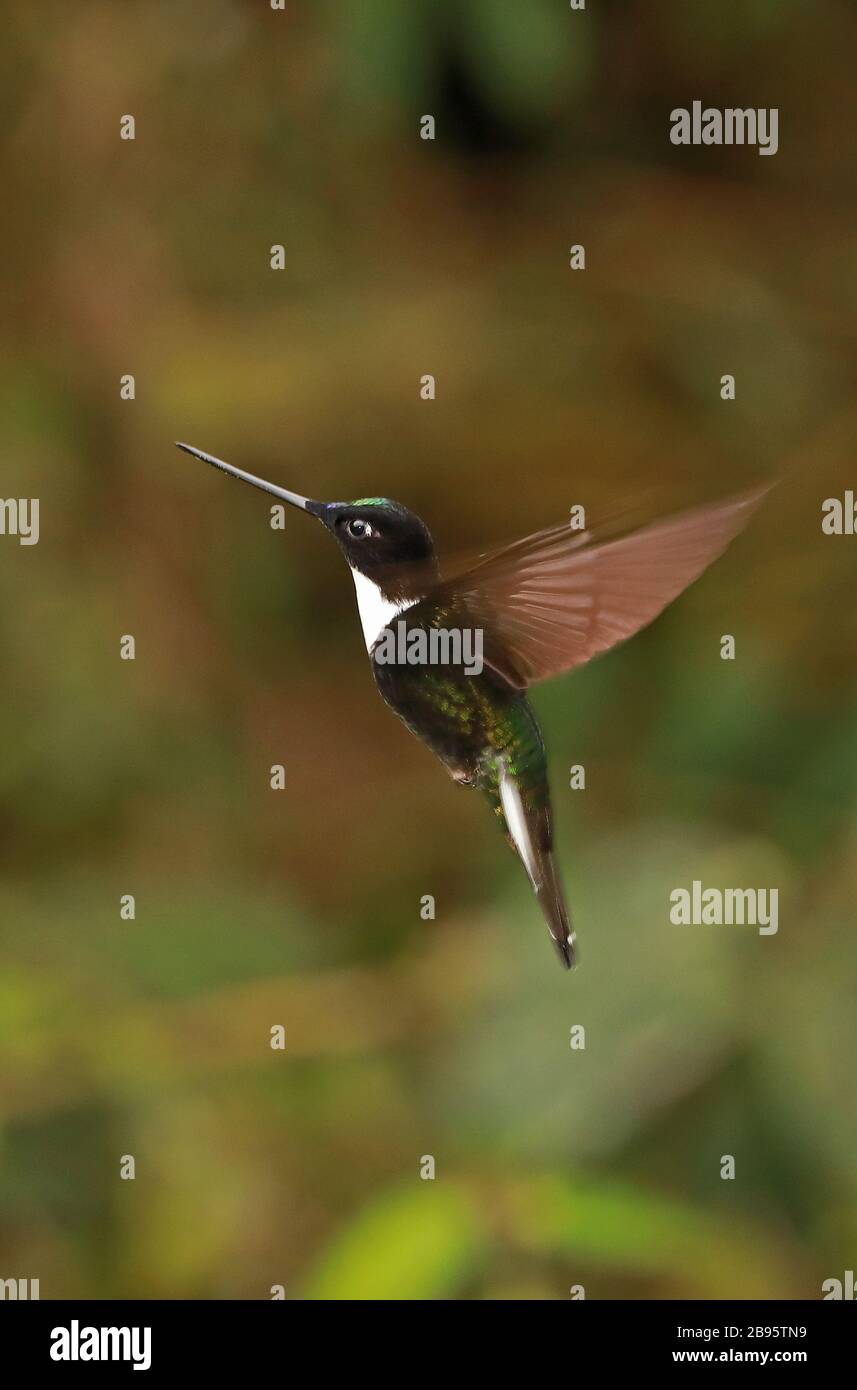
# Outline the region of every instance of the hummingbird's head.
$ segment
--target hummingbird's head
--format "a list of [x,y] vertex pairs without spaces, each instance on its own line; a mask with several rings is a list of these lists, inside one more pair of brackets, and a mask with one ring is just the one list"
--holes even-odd
[[336,539],[351,569],[372,581],[383,594],[398,598],[415,596],[425,591],[437,571],[432,537],[420,518],[400,504],[385,498],[368,498],[346,503],[323,503],[303,497],[186,444],[178,444],[179,448],[219,469],[317,517]]
[[308,508],[319,518],[336,539],[350,567],[375,583],[384,593],[402,595],[418,591],[427,575],[437,573],[432,538],[423,521],[403,505],[385,498],[367,498],[347,503],[311,503]]

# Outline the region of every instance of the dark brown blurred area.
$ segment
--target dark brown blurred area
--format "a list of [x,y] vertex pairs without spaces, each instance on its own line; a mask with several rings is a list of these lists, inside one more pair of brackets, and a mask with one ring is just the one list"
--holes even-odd
[[[821,502],[855,487],[856,10],[833,0],[618,0],[574,12],[551,0],[323,3],[42,3],[9,0],[0,50],[3,496],[40,498],[40,543],[0,536],[0,828],[0,1277],[39,1277],[43,1297],[267,1298],[272,1284],[309,1297],[563,1298],[579,1283],[590,1297],[812,1297],[853,1262],[857,1229],[854,904],[857,883],[854,537],[822,535]],[[179,438],[316,498],[392,495],[422,514],[442,551],[486,545],[560,521],[574,504],[653,517],[772,478],[781,480],[748,531],[698,584],[635,642],[534,693],[550,753],[558,842],[583,960],[571,978],[557,970],[526,881],[478,797],[464,795],[386,710],[372,688],[348,574],[320,530],[296,514],[273,532],[265,499],[176,452]],[[691,883],[779,887],[779,933],[670,925],[669,892]],[[669,111],[693,102],[779,108],[779,152],[671,145]],[[586,766],[586,791],[569,789],[570,765]],[[721,634],[736,636],[736,661],[720,661]],[[119,1180],[121,1155],[136,1156],[136,1180]],[[119,920],[122,894],[136,896],[136,920]],[[423,1154],[436,1157],[437,1180],[419,1181]],[[119,660],[121,635],[135,636],[136,660]],[[437,920],[420,920],[422,895],[436,896]],[[574,243],[586,246],[586,270],[568,268]],[[419,398],[423,374],[436,376],[437,400]],[[423,114],[435,115],[436,140],[419,139]],[[735,1155],[735,1181],[720,1179],[721,1155]],[[136,139],[119,140],[122,115],[135,116]],[[568,1047],[572,1026],[586,1027],[586,1050]],[[719,397],[724,373],[736,376],[736,400]],[[268,787],[276,763],[286,767],[286,791]]]

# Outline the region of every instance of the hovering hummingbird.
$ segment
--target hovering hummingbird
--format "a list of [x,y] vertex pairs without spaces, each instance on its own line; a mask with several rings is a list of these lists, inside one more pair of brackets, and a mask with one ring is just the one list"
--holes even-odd
[[[423,521],[403,505],[383,497],[324,503],[305,498],[181,442],[183,451],[318,518],[339,544],[354,580],[361,625],[375,681],[384,700],[408,727],[439,758],[456,783],[481,790],[503,825],[510,844],[522,860],[562,964],[569,969],[575,962],[575,940],[555,860],[545,743],[525,690],[537,682],[579,666],[645,627],[716,559],[745,524],[768,488],[762,487],[607,540],[565,525],[543,530],[482,557],[447,579],[441,576],[431,536]],[[457,660],[425,665],[381,659],[382,643],[394,621],[407,638],[452,630],[479,632],[484,658],[477,674]]]

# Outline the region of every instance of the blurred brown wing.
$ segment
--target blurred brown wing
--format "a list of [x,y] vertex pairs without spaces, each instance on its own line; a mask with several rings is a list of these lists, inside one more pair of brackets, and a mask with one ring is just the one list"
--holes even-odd
[[578,666],[633,635],[650,622],[715,560],[744,526],[769,488],[765,487],[648,526],[622,538],[600,543],[565,526],[537,533],[488,556],[467,571],[441,583],[430,593],[428,601],[466,612],[468,622],[485,630],[485,660],[519,689]]

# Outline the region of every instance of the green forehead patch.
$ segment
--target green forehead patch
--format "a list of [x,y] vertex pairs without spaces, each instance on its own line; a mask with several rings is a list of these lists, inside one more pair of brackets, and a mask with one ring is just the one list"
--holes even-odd
[[371,498],[356,499],[351,505],[356,506],[390,506],[389,499],[377,497]]

